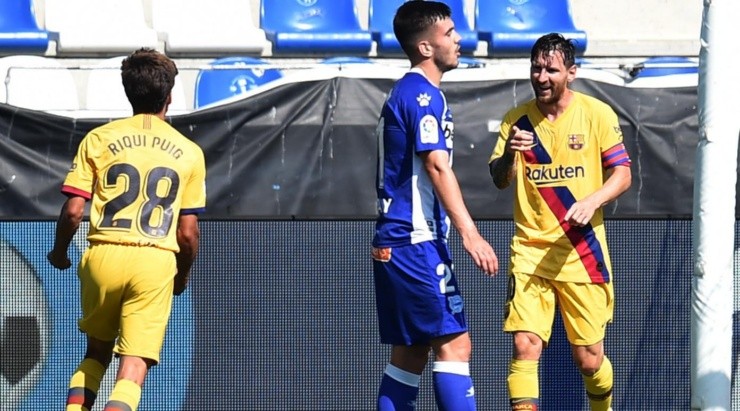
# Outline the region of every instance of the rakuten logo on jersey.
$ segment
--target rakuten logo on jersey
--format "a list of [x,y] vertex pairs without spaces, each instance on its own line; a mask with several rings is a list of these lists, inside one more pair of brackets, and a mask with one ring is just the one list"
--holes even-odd
[[581,166],[550,166],[542,165],[540,166],[527,166],[525,170],[526,178],[538,185],[559,183],[565,180],[585,177],[585,169]]

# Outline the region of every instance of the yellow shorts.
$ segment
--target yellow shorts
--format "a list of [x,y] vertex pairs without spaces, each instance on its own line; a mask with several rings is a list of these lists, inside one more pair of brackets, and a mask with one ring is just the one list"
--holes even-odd
[[585,346],[592,345],[604,339],[607,324],[612,321],[614,296],[612,283],[601,284],[560,282],[532,275],[514,273],[509,275],[508,293],[504,317],[504,332],[527,331],[536,334],[547,344],[551,336],[556,304],[558,306],[569,342],[574,345]]
[[171,311],[173,294],[173,279],[176,272],[176,260],[173,252],[156,248],[107,244],[94,244],[83,253],[78,270],[81,292],[82,317],[78,322],[79,329],[94,338],[105,341],[117,340],[114,352],[121,355],[136,356],[158,361]]

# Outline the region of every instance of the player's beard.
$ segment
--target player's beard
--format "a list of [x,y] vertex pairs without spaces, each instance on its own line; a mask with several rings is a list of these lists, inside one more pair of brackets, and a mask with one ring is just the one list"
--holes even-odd
[[547,105],[557,103],[563,95],[564,89],[557,85],[553,84],[546,90],[541,90],[537,85],[533,84],[533,90],[535,94],[536,99],[539,103]]
[[444,73],[454,69],[459,66],[459,58],[456,52],[452,56],[444,59],[439,58],[435,58],[435,64],[440,71],[440,72]]

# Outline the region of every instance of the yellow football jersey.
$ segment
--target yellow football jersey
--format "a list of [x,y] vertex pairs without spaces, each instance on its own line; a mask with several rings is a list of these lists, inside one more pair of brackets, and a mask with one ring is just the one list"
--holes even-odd
[[176,231],[179,214],[204,212],[206,201],[205,178],[205,160],[201,148],[164,121],[153,115],[143,114],[110,122],[89,132],[81,142],[62,189],[64,194],[81,196],[91,201],[88,240],[92,243],[102,242],[107,243],[152,246],[177,252],[179,248],[176,239]]
[[562,220],[572,204],[597,190],[603,185],[606,169],[617,166],[630,166],[630,160],[623,144],[623,138],[616,114],[608,105],[592,97],[574,92],[574,99],[566,110],[553,123],[544,117],[533,100],[508,112],[502,121],[499,137],[490,160],[494,160],[502,156],[512,125],[535,133],[535,145],[530,152],[516,153],[515,162],[516,170],[514,216],[516,229],[511,248],[511,271],[536,275],[560,281],[604,283],[611,280],[611,264],[606,242],[602,209],[598,210],[586,227],[573,227]]

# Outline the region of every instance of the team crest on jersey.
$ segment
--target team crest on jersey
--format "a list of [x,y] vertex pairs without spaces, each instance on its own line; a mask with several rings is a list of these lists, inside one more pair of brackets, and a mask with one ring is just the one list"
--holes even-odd
[[439,140],[438,124],[437,120],[434,116],[430,115],[424,115],[420,121],[419,125],[420,135],[420,139],[421,143],[428,144],[436,144]]
[[583,146],[585,142],[585,136],[582,134],[572,134],[568,135],[568,145],[570,149],[575,150],[580,150]]
[[416,98],[420,107],[424,107],[429,106],[431,100],[431,96],[426,93],[422,93]]

